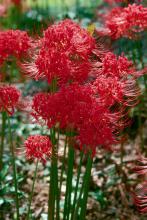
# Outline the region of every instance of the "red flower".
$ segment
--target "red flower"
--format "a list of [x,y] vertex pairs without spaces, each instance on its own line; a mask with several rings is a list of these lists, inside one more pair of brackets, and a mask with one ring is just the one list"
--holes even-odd
[[120,129],[119,121],[120,117],[118,113],[111,112],[107,107],[103,106],[95,96],[92,89],[90,85],[84,85],[72,84],[63,88],[56,93],[52,94],[46,94],[40,93],[35,96],[33,102],[33,116],[38,120],[42,119],[46,122],[49,127],[55,126],[56,124],[60,125],[61,129],[71,130],[75,132],[75,139],[79,144],[81,146],[86,146],[87,149],[91,148],[94,153],[97,146],[102,145],[108,147],[116,142],[115,137],[116,139],[116,130],[119,126]]
[[82,82],[86,80],[88,76],[90,69],[90,55],[95,47],[95,41],[89,34],[85,29],[83,29],[77,24],[70,20],[66,20],[51,26],[44,32],[43,38],[39,41],[39,49],[34,61],[29,66],[26,66],[27,72],[31,74],[35,79],[46,78],[50,84],[54,78],[59,80],[60,85],[63,84],[74,81]]
[[93,88],[95,92],[99,96],[99,100],[102,104],[103,105],[108,107],[108,108],[114,105],[115,104],[131,106],[135,105],[138,101],[137,98],[139,95],[139,90],[136,86],[136,80],[135,78],[138,73],[134,68],[132,64],[126,57],[122,56],[117,57],[117,56],[110,52],[108,52],[104,57],[101,65],[99,68],[95,68],[94,70],[96,77],[96,79],[93,84]]
[[26,155],[28,159],[34,159],[36,158],[40,160],[44,163],[46,162],[46,158],[50,157],[51,153],[51,151],[52,145],[50,140],[49,137],[40,135],[35,135],[33,136],[29,136],[27,140],[25,141]]
[[34,98],[33,103],[34,115],[39,119],[40,117],[46,121],[48,126],[50,127],[56,124],[56,123],[60,123],[60,126],[66,128],[64,127],[76,128],[84,119],[88,113],[88,109],[92,102],[92,98],[91,93],[92,91],[89,86],[81,86],[77,84],[72,84],[63,88],[57,92],[53,94],[45,94],[41,93],[36,95]]
[[106,28],[109,28],[111,32],[111,37],[115,39],[122,37],[129,37],[131,38],[135,36],[133,35],[144,30],[147,28],[147,8],[146,8],[141,5],[134,4],[130,5],[129,3],[128,7],[123,8],[119,7],[112,9],[112,11],[107,14],[106,17]]
[[17,30],[9,30],[5,31],[0,31],[0,64],[2,64],[8,57],[9,56],[13,56],[17,58],[19,58],[25,55],[26,55],[26,53],[30,47],[30,43],[31,41],[27,33],[28,32]]
[[108,148],[113,144],[117,142],[119,134],[128,123],[128,112],[126,111],[126,107],[133,106],[137,103],[137,98],[139,94],[139,90],[136,87],[136,81],[135,79],[137,75],[132,63],[126,57],[122,56],[117,57],[112,53],[109,52],[97,62],[93,62],[91,72],[94,78],[88,83],[81,85],[74,83],[64,86],[54,94],[40,93],[35,96],[33,100],[33,115],[38,121],[42,120],[47,124],[49,128],[59,124],[61,129],[69,129],[75,132],[75,140],[82,146],[86,146],[86,150],[90,148],[95,152],[96,147],[102,145]]
[[15,88],[15,87],[4,85],[0,85],[0,111],[7,111],[8,113],[8,114],[12,115],[14,113],[14,109],[17,105],[19,100],[20,95],[20,91]]

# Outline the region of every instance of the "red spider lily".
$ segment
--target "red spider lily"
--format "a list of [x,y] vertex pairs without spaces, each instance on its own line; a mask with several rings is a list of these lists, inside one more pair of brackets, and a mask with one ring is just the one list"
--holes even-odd
[[103,59],[101,67],[97,68],[94,69],[95,75],[96,75],[96,79],[93,84],[93,88],[96,94],[98,94],[100,98],[100,102],[104,105],[108,107],[108,108],[116,103],[128,106],[132,106],[137,104],[138,101],[137,98],[139,95],[139,90],[136,86],[136,80],[135,78],[138,73],[138,71],[136,75],[136,71],[132,64],[126,57],[122,56],[117,57],[117,56],[110,52],[107,52]]
[[130,5],[129,3],[128,7],[123,8],[121,7],[114,8],[114,9],[105,16],[105,24],[106,28],[110,29],[111,33],[112,34],[110,34],[113,39],[116,39],[122,37],[127,37],[132,38],[136,36],[134,35],[146,29],[147,27],[147,8],[146,8],[141,5],[134,4]]
[[147,181],[143,182],[142,184],[138,185],[137,189],[136,187],[136,192],[134,194],[134,201],[138,209],[141,213],[147,213]]
[[71,130],[75,132],[75,139],[79,144],[81,146],[86,146],[87,150],[90,146],[94,154],[96,146],[102,145],[108,147],[116,142],[116,127],[121,127],[119,123],[120,117],[119,112],[112,112],[106,107],[102,105],[98,98],[96,98],[90,85],[84,85],[72,84],[64,88],[53,94],[46,94],[40,93],[35,96],[33,102],[33,115],[38,121],[42,119],[46,122],[49,127],[56,126],[54,125],[59,124],[61,129]]
[[88,110],[90,106],[92,103],[92,97],[91,95],[92,91],[90,87],[88,86],[81,86],[77,84],[71,84],[70,86],[64,87],[60,90],[57,92],[53,94],[45,94],[41,93],[36,95],[34,98],[33,103],[34,114],[38,120],[40,117],[46,121],[48,126],[51,127],[57,123],[59,122],[61,127],[63,128],[68,127],[73,128],[77,127],[84,118],[88,114]]
[[33,77],[37,80],[41,78],[46,78],[50,84],[55,77],[59,81],[60,85],[62,85],[71,82],[84,82],[87,78],[90,71],[90,64],[91,64],[89,60],[92,50],[95,49],[95,41],[85,29],[83,29],[77,24],[70,20],[65,20],[49,27],[44,33],[43,38],[39,42],[39,48],[34,60],[30,65],[26,65],[26,71]]
[[14,113],[14,109],[17,105],[20,97],[20,91],[14,87],[5,85],[0,85],[0,111],[5,111],[10,115],[12,115]]
[[[55,93],[51,94],[45,93],[39,93],[34,97],[32,105],[33,110],[32,114],[37,121],[43,121],[50,128],[58,125],[62,129],[71,129],[75,134],[75,140],[82,148],[87,149],[91,148],[95,152],[96,147],[102,145],[108,148],[113,144],[117,142],[119,134],[128,123],[127,117],[129,107],[134,106],[137,102],[139,91],[136,87],[136,78],[138,74],[130,61],[122,55],[117,58],[113,53],[103,51],[101,45],[97,46],[92,36],[90,36],[86,30],[82,29],[75,23],[69,20],[65,20],[48,28],[44,33],[44,37],[38,42],[38,54],[35,53],[35,58],[34,62],[27,66],[28,70],[33,72],[34,79],[47,78],[48,82],[52,82],[53,79],[59,79],[59,84]],[[83,61],[88,64],[88,67]],[[88,76],[91,76],[90,80]]]
[[46,158],[50,157],[51,153],[52,145],[50,140],[49,137],[40,135],[36,135],[32,136],[29,136],[27,140],[25,142],[26,155],[28,159],[33,159],[37,158],[38,159],[44,163],[46,163]]
[[31,45],[31,40],[26,31],[14,30],[9,30],[5,31],[0,31],[0,64],[2,64],[9,56],[13,56],[17,58],[19,58],[26,55],[27,52]]

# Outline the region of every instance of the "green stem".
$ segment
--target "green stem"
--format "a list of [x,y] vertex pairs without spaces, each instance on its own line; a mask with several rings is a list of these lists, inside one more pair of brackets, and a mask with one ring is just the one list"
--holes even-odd
[[[48,204],[48,220],[54,220],[55,216],[55,204],[57,204],[56,201],[58,197],[58,172],[57,155],[58,149],[56,147],[56,140],[55,133],[55,129],[54,127],[50,129],[50,134],[53,147],[52,148],[51,164],[50,177],[49,195]],[[50,87],[50,91],[52,94],[56,92],[57,88],[57,80],[55,79],[53,79],[51,84]],[[56,215],[57,217],[57,212]],[[57,208],[58,210],[58,207]]]
[[17,178],[17,174],[15,160],[14,148],[13,143],[12,133],[11,128],[10,118],[8,115],[8,128],[10,143],[10,150],[12,155],[12,159],[13,173],[14,182],[15,190],[15,198],[16,206],[17,216],[17,220],[19,220],[19,206],[18,191]]
[[71,220],[73,220],[75,208],[77,199],[78,189],[80,177],[81,169],[82,165],[83,155],[84,155],[82,151],[80,154],[80,161],[78,169],[77,179],[76,184],[74,197],[72,211],[71,216]]
[[[57,184],[57,189],[56,202],[56,220],[60,220],[60,192]],[[60,131],[60,129],[58,129],[57,144],[57,150],[58,152],[59,145]],[[57,168],[56,177],[57,182],[58,184],[58,170]],[[58,165],[57,163],[57,167],[58,169]]]
[[2,125],[1,134],[1,138],[0,153],[0,171],[2,169],[3,163],[3,158],[4,144],[5,133],[6,119],[6,112],[2,112]]
[[64,153],[63,158],[61,171],[60,182],[59,188],[60,190],[60,194],[61,192],[62,185],[63,179],[63,174],[65,170],[65,163],[66,155],[67,141],[67,137],[66,135],[64,149]]
[[50,181],[49,193],[48,210],[48,220],[54,220],[55,214],[55,203],[57,190],[56,190],[58,186],[58,183],[55,181],[58,181],[58,178],[56,178],[57,168],[56,148],[55,143],[55,130],[53,129],[49,130],[51,131],[51,138],[53,146],[52,150],[51,163]]
[[[143,98],[140,103],[139,108],[139,112],[140,110],[138,118],[139,130],[141,144],[141,148],[144,149],[144,145],[143,130],[143,126],[141,118],[142,120],[142,114],[141,114],[144,102],[144,98]],[[137,41],[136,46],[137,44],[138,54],[138,59],[141,64],[142,69],[144,69],[143,53],[142,43],[141,39],[140,41]],[[147,82],[146,77],[144,74],[143,78],[145,86],[145,91],[146,89],[145,93],[146,95],[147,87]]]
[[[86,212],[86,208],[88,195],[88,191],[90,178],[91,173],[92,163],[91,154],[88,155],[88,160],[87,162],[85,174],[83,180],[83,181],[80,192],[79,197],[77,203],[77,205],[74,212],[73,220],[77,220],[78,219],[78,215],[80,207],[81,205],[81,213],[80,217],[81,217],[80,220],[81,220],[81,218],[83,218]],[[83,196],[83,201],[82,198],[82,194]]]
[[89,155],[86,169],[86,173],[84,181],[85,183],[83,189],[83,195],[84,193],[83,198],[81,205],[81,209],[80,220],[85,220],[86,212],[87,203],[89,188],[90,178],[91,174],[92,162],[93,162],[91,156],[92,155]]
[[66,188],[65,200],[64,207],[64,211],[63,220],[67,220],[71,219],[69,218],[71,207],[71,201],[72,185],[73,170],[74,162],[74,150],[71,145],[70,147],[69,145],[68,158],[68,162],[67,167],[68,165],[67,170],[68,168],[67,173]]
[[29,220],[30,214],[31,205],[33,196],[35,183],[37,174],[38,165],[39,161],[37,160],[35,171],[33,181],[31,193],[29,199],[29,203],[27,216],[27,220]]

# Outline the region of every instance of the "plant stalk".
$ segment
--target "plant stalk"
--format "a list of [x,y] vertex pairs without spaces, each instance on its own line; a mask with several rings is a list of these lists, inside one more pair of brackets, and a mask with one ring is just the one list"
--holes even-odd
[[29,220],[31,207],[32,200],[33,196],[35,183],[37,174],[39,160],[37,160],[36,166],[34,174],[32,188],[31,193],[29,199],[29,203],[27,216],[27,220]]
[[12,156],[12,161],[13,171],[13,175],[15,190],[15,198],[16,206],[17,216],[17,220],[21,219],[20,218],[19,213],[19,205],[18,190],[17,175],[15,160],[14,148],[13,143],[12,133],[11,128],[10,118],[8,115],[8,128],[10,143],[10,149]]
[[5,132],[6,123],[6,119],[7,115],[6,117],[6,112],[3,111],[2,114],[2,123],[1,134],[1,138],[0,153],[0,170],[2,170],[3,164],[3,156],[4,146]]

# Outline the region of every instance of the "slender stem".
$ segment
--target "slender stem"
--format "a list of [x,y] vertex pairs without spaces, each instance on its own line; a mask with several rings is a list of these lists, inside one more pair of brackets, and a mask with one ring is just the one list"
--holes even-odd
[[[51,164],[50,177],[49,195],[48,204],[48,220],[54,220],[55,216],[55,206],[58,195],[58,171],[57,154],[57,149],[56,145],[55,128],[54,127],[50,129],[50,134],[53,147],[52,148]],[[51,84],[50,87],[50,92],[53,94],[57,89],[57,80],[55,79],[53,79]]]
[[3,158],[4,144],[5,133],[6,119],[6,112],[2,112],[2,125],[1,134],[1,138],[0,153],[0,171],[2,169],[3,163]]
[[13,143],[12,133],[11,128],[10,118],[8,115],[8,129],[9,133],[10,145],[10,150],[12,155],[12,159],[13,173],[14,182],[15,190],[15,198],[16,206],[17,216],[17,220],[19,220],[19,206],[18,191],[18,187],[17,178],[17,174],[15,160],[14,148]]
[[[88,190],[89,186],[90,176],[91,172],[92,164],[91,154],[89,154],[87,163],[86,167],[86,171],[84,177],[83,176],[83,181],[80,192],[76,207],[74,211],[74,213],[73,220],[77,220],[78,218],[79,210],[81,205],[81,209],[82,217],[81,215],[82,219],[86,211],[86,207],[88,195]],[[82,198],[82,194],[83,196],[83,201]],[[79,219],[81,220],[81,218]]]
[[[57,188],[56,203],[56,220],[60,220],[60,192],[58,187],[59,187],[57,184]],[[58,133],[57,136],[58,134],[57,139],[57,151],[59,147],[60,130],[58,127],[58,129]],[[56,174],[57,182],[58,184],[58,171]]]
[[86,173],[84,181],[85,182],[83,192],[84,196],[83,194],[83,199],[81,203],[81,209],[80,220],[85,220],[86,212],[87,202],[88,196],[89,186],[91,173],[92,163],[93,162],[91,156],[92,155],[89,155],[87,164]]
[[[144,102],[144,97],[141,101],[140,105],[139,106],[139,110],[140,112],[138,117],[139,131],[141,144],[141,148],[144,149],[144,144],[143,131],[142,120],[141,120],[142,118],[141,113]],[[142,43],[141,39],[139,42],[138,40],[136,44],[138,51],[138,59],[141,64],[142,69],[144,69],[143,53]],[[147,82],[145,74],[143,77],[145,88],[145,93],[146,95],[147,87]]]
[[55,181],[58,181],[58,178],[56,178],[57,168],[56,148],[55,143],[55,133],[54,129],[50,129],[51,133],[51,138],[53,146],[52,151],[51,164],[50,181],[49,193],[48,210],[48,220],[54,220],[55,214],[55,203],[57,190],[56,190],[57,188],[55,187],[58,187],[58,183]]
[[67,167],[68,165],[67,170],[68,168],[67,173],[66,188],[65,200],[64,207],[64,211],[63,220],[69,220],[70,211],[71,207],[71,201],[72,185],[73,170],[74,162],[74,149],[70,146],[69,145],[68,158],[68,162]]
[[35,183],[37,174],[38,165],[39,161],[37,160],[36,166],[34,174],[32,188],[31,193],[29,199],[29,203],[27,216],[27,220],[29,220],[30,214],[31,205],[33,196]]
[[64,149],[64,153],[63,158],[61,171],[60,182],[59,188],[60,190],[60,194],[61,192],[62,185],[63,179],[63,173],[65,169],[65,163],[66,155],[67,141],[67,137],[66,135]]
[[80,178],[81,169],[82,165],[83,155],[84,155],[82,151],[80,154],[80,161],[78,169],[77,179],[76,184],[74,197],[72,211],[71,216],[71,220],[73,220],[74,214],[76,203],[78,191],[79,182]]

